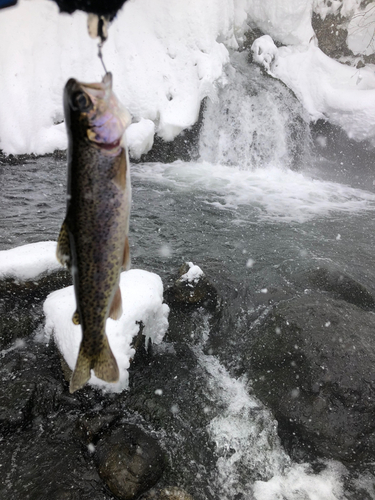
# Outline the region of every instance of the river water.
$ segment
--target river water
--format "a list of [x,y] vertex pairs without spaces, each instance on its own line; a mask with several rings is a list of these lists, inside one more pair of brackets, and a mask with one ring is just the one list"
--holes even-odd
[[[239,55],[233,61],[234,69],[227,75],[231,83],[219,91],[217,100],[207,105],[200,138],[200,159],[190,162],[139,164],[132,166],[133,199],[130,232],[132,267],[150,270],[160,275],[166,285],[184,260],[198,264],[217,287],[221,296],[228,303],[226,323],[233,326],[231,332],[220,332],[212,339],[213,332],[207,327],[196,346],[196,354],[212,388],[212,400],[224,410],[210,422],[209,433],[217,449],[217,464],[209,475],[214,497],[231,500],[238,498],[262,500],[336,500],[358,498],[345,492],[343,477],[348,473],[342,464],[331,461],[321,473],[312,474],[307,462],[294,463],[279,444],[274,417],[249,392],[246,379],[236,367],[236,344],[240,345],[243,329],[234,326],[254,321],[266,311],[270,300],[276,301],[294,293],[289,279],[292,273],[309,269],[316,262],[332,263],[371,289],[375,287],[375,193],[371,162],[375,157],[373,153],[342,139],[339,133],[333,138],[331,129],[315,127],[312,135],[303,111],[290,91],[281,84],[264,76],[258,68],[246,65],[245,56]],[[64,160],[45,157],[26,160],[22,166],[2,165],[0,250],[38,241],[56,239],[65,211],[66,164]],[[365,499],[375,498],[371,485],[374,477],[364,472],[357,480]]]

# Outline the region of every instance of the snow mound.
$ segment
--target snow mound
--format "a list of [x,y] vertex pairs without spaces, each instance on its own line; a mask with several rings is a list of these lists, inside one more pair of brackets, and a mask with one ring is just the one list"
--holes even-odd
[[[155,345],[161,342],[168,327],[168,319],[169,307],[163,303],[163,285],[160,277],[156,274],[141,270],[130,270],[121,274],[120,284],[123,307],[123,313],[119,320],[115,321],[111,319],[107,319],[106,331],[109,342],[118,364],[120,375],[119,382],[111,384],[99,379],[93,374],[88,384],[102,388],[104,392],[120,392],[128,387],[128,369],[135,350],[130,344],[139,331],[139,322],[143,323],[144,327],[143,332],[146,338],[146,346],[149,338]],[[72,316],[76,309],[76,304],[73,286],[52,293],[48,296],[44,304],[44,313],[46,318],[45,329],[46,335],[50,338],[52,334],[59,349],[70,369],[74,369],[82,336],[81,331],[81,326],[72,324]]]
[[272,39],[269,35],[264,35],[254,41],[251,47],[251,50],[253,54],[253,61],[263,67],[268,71],[270,70],[272,65],[277,57],[278,50]]
[[202,270],[198,265],[194,265],[192,262],[188,262],[189,268],[189,269],[186,273],[181,276],[180,280],[182,281],[186,281],[189,283],[196,283],[198,282],[200,278],[204,276],[204,274]]
[[41,274],[54,272],[62,267],[57,260],[56,255],[56,247],[57,243],[54,241],[45,241],[26,245],[7,250],[0,251],[0,278],[13,278],[22,281],[37,279]]
[[154,122],[142,118],[139,122],[131,124],[127,129],[125,133],[127,142],[129,148],[129,152],[132,158],[139,159],[142,155],[147,153],[152,148],[154,140],[155,126]]

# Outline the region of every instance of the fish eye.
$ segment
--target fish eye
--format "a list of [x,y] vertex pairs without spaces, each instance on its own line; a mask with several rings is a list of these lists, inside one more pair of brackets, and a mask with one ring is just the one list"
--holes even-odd
[[88,110],[91,106],[91,102],[87,95],[83,92],[78,92],[73,95],[72,103],[73,101],[73,106],[77,109],[84,111]]

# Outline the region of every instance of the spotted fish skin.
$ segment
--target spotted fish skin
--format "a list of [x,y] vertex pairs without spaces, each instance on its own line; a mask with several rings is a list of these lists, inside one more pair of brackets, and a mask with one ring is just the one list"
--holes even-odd
[[116,382],[119,377],[117,362],[110,348],[105,331],[106,320],[109,316],[117,320],[121,313],[121,293],[119,287],[120,270],[128,268],[130,263],[128,237],[131,195],[129,161],[126,148],[122,139],[126,127],[130,122],[130,117],[118,102],[112,91],[112,77],[108,73],[101,83],[83,84],[72,79],[66,84],[64,95],[64,108],[69,141],[68,152],[68,172],[67,213],[58,238],[57,258],[69,267],[72,273],[77,309],[71,320],[82,327],[82,339],[75,369],[70,382],[70,393],[80,388],[90,379],[92,368],[97,377],[109,382]]

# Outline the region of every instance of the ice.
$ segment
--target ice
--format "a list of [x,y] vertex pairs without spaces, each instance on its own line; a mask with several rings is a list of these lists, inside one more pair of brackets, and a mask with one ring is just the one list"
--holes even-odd
[[[160,277],[156,274],[141,270],[130,270],[121,274],[120,284],[123,308],[123,313],[119,320],[108,319],[106,325],[106,331],[109,343],[118,363],[120,377],[117,383],[111,384],[99,379],[92,374],[89,384],[100,388],[106,392],[120,392],[128,387],[128,370],[131,358],[136,354],[131,344],[134,336],[138,334],[140,321],[144,326],[143,333],[146,338],[146,346],[149,338],[155,345],[161,342],[168,327],[168,319],[169,307],[163,303],[163,287]],[[46,318],[45,329],[47,337],[53,336],[60,351],[70,369],[74,369],[82,336],[80,325],[74,325],[72,321],[73,314],[76,309],[76,305],[73,286],[51,293],[47,298],[44,304],[44,313]]]

